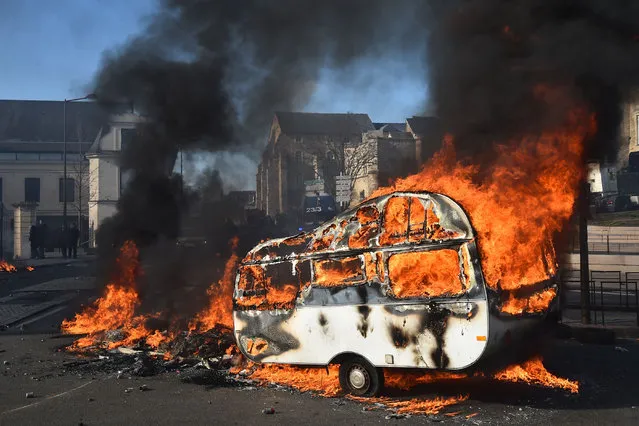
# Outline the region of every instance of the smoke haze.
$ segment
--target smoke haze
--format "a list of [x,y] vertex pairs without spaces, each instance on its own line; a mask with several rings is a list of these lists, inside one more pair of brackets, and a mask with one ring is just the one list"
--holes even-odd
[[[453,1],[440,4],[436,11],[439,18],[433,21],[433,33],[429,40],[429,54],[428,59],[431,95],[438,114],[460,147],[475,155],[485,152],[494,141],[501,143],[550,129],[564,119],[569,108],[583,104],[596,114],[599,131],[595,144],[591,144],[587,153],[588,157],[616,159],[621,102],[627,89],[637,86],[639,78],[639,3],[630,1],[601,2],[594,0],[562,0],[558,1],[528,0],[513,2],[499,0],[477,1]],[[548,103],[536,94],[539,87],[561,87],[570,95],[561,102]]]
[[[424,97],[463,152],[487,165],[492,159],[494,142],[505,144],[554,127],[565,119],[566,111],[580,104],[597,114],[599,133],[589,146],[588,157],[614,158],[618,146],[619,104],[627,88],[636,86],[639,76],[639,4],[629,1],[526,0],[515,2],[496,0],[460,1],[321,1],[300,0],[206,1],[166,0],[144,33],[121,48],[109,52],[95,81],[95,91],[104,102],[131,102],[146,118],[135,141],[122,152],[122,167],[132,172],[133,180],[120,201],[117,215],[102,225],[101,247],[115,247],[128,237],[155,247],[153,257],[162,259],[162,266],[152,273],[154,294],[161,294],[166,308],[187,305],[184,270],[193,266],[161,241],[175,239],[194,200],[207,223],[200,223],[202,234],[210,238],[209,252],[227,254],[228,235],[238,231],[244,250],[266,234],[258,223],[243,231],[222,226],[228,206],[216,198],[221,190],[230,190],[255,176],[242,177],[242,162],[259,161],[274,111],[301,110],[312,100],[324,70],[331,69],[353,94],[388,103],[384,88],[372,87],[376,82],[349,73],[357,64],[375,68],[376,62],[400,58],[423,75]],[[184,193],[180,180],[169,176],[179,150],[187,151],[183,168],[198,191]],[[561,86],[568,95],[550,104],[535,95],[540,88]],[[214,268],[207,264],[198,268],[210,283]]]

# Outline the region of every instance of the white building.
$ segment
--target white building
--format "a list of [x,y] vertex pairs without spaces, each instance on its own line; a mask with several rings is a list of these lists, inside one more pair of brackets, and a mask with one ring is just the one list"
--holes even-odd
[[2,235],[3,254],[6,256],[14,252],[14,228],[14,207],[25,203],[36,208],[31,220],[43,219],[49,230],[46,244],[50,250],[57,245],[56,233],[63,225],[64,189],[64,159],[65,144],[67,155],[67,176],[66,187],[68,224],[75,221],[83,232],[82,238],[86,238],[89,184],[88,162],[84,155],[95,139],[101,127],[107,123],[109,117],[95,103],[85,102],[66,103],[66,145],[64,142],[64,103],[60,101],[40,101],[0,100],[0,200],[2,204]]
[[130,113],[111,116],[109,126],[102,128],[86,156],[89,162],[90,179],[89,202],[88,206],[89,212],[89,242],[91,246],[95,246],[95,232],[103,221],[116,213],[118,200],[127,181],[126,175],[121,172],[119,162],[121,150],[135,136],[135,125],[141,121],[140,115]]
[[[5,257],[17,251],[22,258],[29,236],[15,235],[29,229],[30,224],[16,224],[13,217],[16,206],[28,206],[36,211],[19,215],[31,221],[42,219],[49,229],[47,246],[50,251],[58,246],[57,235],[63,224],[63,201],[64,153],[66,145],[67,159],[67,223],[76,222],[81,230],[81,242],[92,242],[93,233],[103,220],[115,213],[123,182],[118,161],[120,150],[133,136],[136,123],[140,121],[139,115],[129,113],[110,115],[93,102],[71,102],[66,104],[66,144],[64,143],[64,103],[60,101],[38,101],[0,100],[0,203],[0,237]],[[14,247],[15,240],[21,247]]]
[[617,168],[613,165],[601,164],[597,162],[590,162],[588,165],[588,181],[590,185],[590,193],[598,193],[604,195],[617,193],[618,190],[617,185]]

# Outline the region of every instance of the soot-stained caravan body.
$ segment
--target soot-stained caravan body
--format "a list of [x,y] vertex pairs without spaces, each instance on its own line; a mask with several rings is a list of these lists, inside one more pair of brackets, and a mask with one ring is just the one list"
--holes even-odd
[[409,193],[401,192],[375,198],[337,216],[313,232],[265,242],[250,251],[238,268],[234,296],[234,331],[239,348],[247,358],[256,362],[307,365],[340,364],[340,383],[346,392],[361,395],[374,395],[383,385],[382,367],[465,370],[502,344],[507,336],[543,320],[541,315],[513,319],[501,314],[496,306],[499,296],[485,285],[473,227],[463,209],[449,197],[433,193]]

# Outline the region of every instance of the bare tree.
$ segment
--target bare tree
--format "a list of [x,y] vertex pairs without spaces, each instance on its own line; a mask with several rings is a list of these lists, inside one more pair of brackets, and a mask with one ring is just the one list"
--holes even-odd
[[344,173],[352,177],[351,184],[351,190],[354,188],[356,180],[368,176],[369,172],[373,170],[377,167],[378,158],[377,141],[377,137],[369,137],[365,134],[362,139],[362,143],[356,146],[346,146],[344,154]]
[[305,153],[315,158],[318,171],[324,179],[327,192],[335,194],[335,177],[341,174],[351,176],[350,189],[354,188],[357,180],[366,177],[370,171],[375,169],[377,165],[377,138],[365,135],[354,138],[347,136],[333,136],[315,139],[311,141],[305,141],[304,146]]
[[68,201],[71,208],[77,217],[77,222],[81,237],[84,239],[83,218],[88,217],[90,200],[95,199],[95,185],[92,184],[97,180],[97,176],[90,173],[89,165],[89,161],[85,158],[83,154],[77,154],[73,157],[73,161],[69,162],[69,166],[68,178],[73,179],[73,199]]

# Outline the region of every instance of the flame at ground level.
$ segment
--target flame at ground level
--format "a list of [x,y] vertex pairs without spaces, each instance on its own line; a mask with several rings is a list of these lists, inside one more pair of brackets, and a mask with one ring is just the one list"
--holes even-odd
[[370,404],[381,404],[385,406],[387,410],[393,411],[399,414],[415,414],[432,415],[440,413],[445,408],[459,403],[468,399],[468,395],[460,396],[453,397],[436,397],[432,399],[411,398],[406,400],[402,399],[396,399],[388,397],[368,398],[349,396],[347,398],[360,402]]
[[250,374],[250,378],[259,381],[267,383],[273,382],[295,388],[303,392],[308,391],[316,392],[328,397],[337,396],[341,391],[339,380],[339,365],[330,365],[325,368],[308,368],[283,365],[262,364],[255,366],[255,370]]
[[[295,388],[303,392],[308,391],[316,392],[327,397],[334,397],[342,393],[339,382],[339,366],[335,365],[319,368],[310,368],[285,365],[263,364],[257,365],[249,362],[247,367],[253,370],[248,377],[264,384],[274,383]],[[578,393],[579,387],[577,382],[558,377],[548,371],[543,365],[541,356],[537,356],[521,364],[511,365],[491,376],[496,380],[510,382],[521,382],[551,388],[558,388],[566,390],[572,393]],[[384,382],[386,387],[407,391],[419,385],[445,382],[473,378],[481,379],[487,377],[482,373],[473,374],[430,370],[409,372],[395,369],[384,369]],[[437,414],[444,408],[469,399],[467,395],[454,397],[429,399],[419,398],[413,398],[405,400],[386,397],[374,398],[364,398],[349,396],[347,398],[366,403],[382,403],[386,408],[400,413],[427,414]],[[236,373],[241,369],[239,367],[231,372]]]
[[9,272],[16,272],[17,270],[17,268],[13,265],[9,263],[4,260],[0,260],[0,271]]
[[[158,332],[154,333],[146,327],[145,322],[154,315],[134,315],[140,304],[139,296],[135,288],[137,279],[140,273],[139,264],[139,252],[137,247],[132,241],[128,241],[122,246],[117,262],[117,275],[112,283],[107,285],[103,296],[96,300],[94,304],[75,316],[72,320],[66,320],[62,322],[61,327],[62,332],[68,334],[88,334],[88,336],[78,339],[72,346],[76,349],[85,348],[93,345],[106,343],[107,348],[111,349],[121,346],[132,345],[144,339],[150,347],[156,347],[169,337]],[[122,333],[122,338],[110,340],[105,338],[105,333],[110,331]]]
[[544,386],[544,387],[559,388],[566,390],[572,393],[578,393],[579,389],[578,382],[558,377],[546,370],[542,362],[542,358],[538,356],[527,361],[520,365],[515,365],[508,367],[493,376],[494,378],[501,381],[522,382]]
[[223,277],[218,281],[217,285],[213,285],[208,289],[209,301],[207,308],[196,316],[189,324],[189,331],[206,331],[218,324],[231,328],[233,327],[233,295],[235,279],[235,272],[239,261],[239,257],[236,252],[239,241],[238,237],[234,237],[230,242],[232,254],[226,262],[224,270]]

